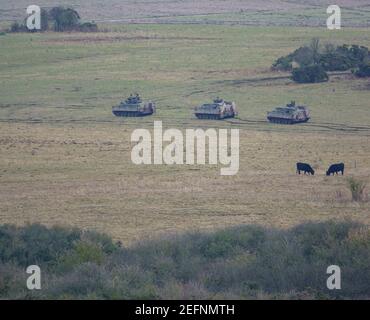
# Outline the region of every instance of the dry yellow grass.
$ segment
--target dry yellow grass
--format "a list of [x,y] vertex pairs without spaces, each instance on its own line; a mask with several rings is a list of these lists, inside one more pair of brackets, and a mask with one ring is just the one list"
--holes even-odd
[[[76,125],[57,126],[48,124],[5,123],[0,126],[0,223],[14,223],[19,225],[36,222],[48,225],[69,225],[105,232],[127,244],[140,239],[166,233],[194,230],[207,230],[245,223],[256,223],[268,226],[288,227],[305,221],[349,218],[367,223],[370,223],[370,202],[354,203],[350,201],[350,194],[346,186],[346,177],[325,177],[325,171],[330,163],[341,161],[346,162],[346,176],[352,175],[370,181],[370,138],[365,134],[322,132],[304,132],[298,129],[293,132],[270,132],[241,129],[240,168],[238,175],[231,177],[219,176],[219,168],[212,166],[136,166],[131,163],[130,156],[131,148],[130,135],[135,126],[114,124],[98,124],[91,127]],[[314,165],[317,174],[313,177],[295,175],[295,165],[296,161],[306,161]],[[194,119],[192,128],[198,123]]]
[[[69,225],[105,232],[126,243],[160,234],[200,229],[207,230],[245,223],[256,223],[268,226],[288,227],[304,221],[349,218],[369,223],[370,202],[353,203],[346,185],[346,177],[326,177],[325,172],[329,164],[342,161],[346,163],[346,176],[352,175],[370,182],[370,118],[368,81],[346,76],[335,76],[326,84],[296,85],[287,79],[273,80],[268,78],[282,76],[268,70],[274,60],[311,41],[312,37],[320,37],[323,44],[328,41],[336,44],[353,43],[370,47],[368,29],[345,28],[340,32],[325,32],[320,28],[290,28],[194,25],[117,25],[117,32],[89,34],[58,34],[49,32],[41,34],[13,34],[0,38],[0,222],[21,224],[37,222],[49,225]],[[164,121],[163,125],[182,129],[204,127],[241,128],[241,161],[239,175],[221,178],[219,168],[208,166],[134,166],[130,159],[130,134],[136,127],[152,128],[154,119]],[[140,92],[143,97],[157,102],[158,108],[155,116],[142,119],[117,119],[112,116],[111,107],[132,91]],[[192,115],[193,107],[218,95],[237,102],[240,119],[221,121],[197,121]],[[293,99],[310,107],[312,118],[309,123],[296,126],[279,126],[266,123],[266,112]],[[310,162],[318,174],[313,177],[295,176],[296,161]]]

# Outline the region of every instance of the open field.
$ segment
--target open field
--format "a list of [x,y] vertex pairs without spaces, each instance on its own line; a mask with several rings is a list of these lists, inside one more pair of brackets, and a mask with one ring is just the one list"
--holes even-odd
[[[329,0],[229,0],[141,0],[137,1],[127,0],[104,0],[104,5],[98,0],[39,0],[37,4],[45,8],[61,5],[72,7],[79,11],[83,19],[99,22],[152,23],[181,24],[185,23],[198,24],[228,24],[290,26],[325,26],[327,16],[326,8],[333,3]],[[349,26],[366,27],[370,26],[370,3],[366,0],[336,0],[335,4],[342,8],[343,26]],[[6,0],[0,0],[0,22],[24,19],[25,9],[30,3],[25,0],[10,1]]]
[[[367,29],[348,29],[337,32],[325,32],[320,28],[284,28],[268,27],[171,25],[137,25],[132,26],[118,25],[117,32],[89,34],[14,34],[1,37],[0,66],[1,73],[0,102],[0,116],[1,120],[56,121],[112,121],[119,124],[122,120],[111,118],[110,107],[115,104],[129,91],[135,90],[158,102],[159,108],[156,118],[171,121],[168,125],[189,123],[193,106],[215,95],[221,95],[228,99],[234,98],[238,105],[241,119],[258,121],[265,120],[266,112],[274,106],[295,99],[312,107],[314,122],[303,128],[310,132],[313,126],[320,124],[324,130],[326,124],[342,124],[360,127],[369,125],[370,111],[368,107],[369,85],[367,81],[335,76],[329,84],[296,85],[287,78],[288,74],[270,72],[270,66],[275,59],[310,41],[314,37],[320,37],[322,42],[331,42],[336,44],[355,43],[370,47],[370,40]],[[256,125],[267,130],[272,129],[263,122]],[[142,121],[153,123],[151,118]]]
[[[246,223],[255,223],[267,226],[289,227],[304,221],[350,218],[370,224],[370,202],[352,203],[346,184],[346,177],[325,177],[324,172],[330,163],[344,161],[348,167],[345,175],[363,179],[370,185],[370,83],[366,80],[353,79],[350,75],[334,76],[326,84],[300,85],[292,83],[285,74],[271,72],[269,67],[275,59],[320,36],[322,42],[361,44],[370,47],[369,29],[361,28],[330,32],[323,28],[180,25],[115,25],[115,32],[88,34],[13,34],[0,37],[0,223],[22,224],[36,222],[48,225],[60,224],[103,231],[126,243],[155,235],[196,229],[207,230]],[[189,128],[208,127],[241,128],[240,171],[235,177],[220,177],[218,168],[211,166],[134,166],[130,159],[131,146],[130,135],[135,128],[151,128],[154,120],[162,120],[165,127]],[[112,116],[110,108],[132,90],[158,102],[158,111],[155,116],[143,119],[119,119]],[[193,106],[218,95],[236,101],[241,118],[222,122],[196,120],[192,115]],[[266,112],[275,106],[292,100],[309,105],[313,121],[299,126],[279,126],[265,123]],[[313,177],[295,176],[295,164],[298,160],[314,164],[317,174]]]
[[[350,195],[343,177],[328,178],[323,175],[327,165],[337,159],[344,160],[348,166],[347,175],[370,179],[370,145],[368,136],[318,133],[277,133],[242,131],[240,173],[233,177],[220,177],[218,167],[158,167],[154,166],[138,167],[131,164],[129,135],[130,129],[123,126],[113,125],[74,126],[52,127],[42,124],[7,124],[1,126],[1,221],[19,224],[38,222],[48,225],[71,225],[106,232],[125,242],[149,236],[187,230],[210,229],[245,223],[254,223],[270,226],[288,227],[303,221],[351,218],[369,224],[369,202],[359,204],[350,202]],[[318,174],[314,177],[295,176],[295,160],[305,160],[315,164]]]

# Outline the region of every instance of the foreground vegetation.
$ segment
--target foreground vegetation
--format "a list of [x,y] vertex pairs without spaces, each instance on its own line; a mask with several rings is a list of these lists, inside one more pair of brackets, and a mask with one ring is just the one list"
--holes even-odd
[[[253,299],[347,299],[370,298],[370,276],[368,269],[370,262],[370,233],[367,226],[351,222],[326,222],[317,224],[311,223],[303,224],[289,230],[271,230],[255,226],[240,226],[211,233],[195,233],[143,242],[132,247],[123,248],[106,236],[92,232],[83,232],[77,229],[54,228],[48,229],[40,225],[31,225],[21,228],[9,225],[0,226],[0,298],[35,299],[216,299],[222,298]],[[25,287],[25,268],[32,264],[38,264],[42,271],[42,290],[29,292]],[[334,264],[341,267],[342,289],[331,291],[326,288],[327,267]]]

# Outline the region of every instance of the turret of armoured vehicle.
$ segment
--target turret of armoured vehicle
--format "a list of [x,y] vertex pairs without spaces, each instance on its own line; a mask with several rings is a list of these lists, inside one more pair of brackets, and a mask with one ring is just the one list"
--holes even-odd
[[144,103],[141,98],[138,94],[134,95],[131,94],[127,99],[123,101],[117,106],[112,106],[112,112],[115,116],[130,117],[137,117],[150,115],[154,113],[156,108],[155,103],[151,102],[151,101]]
[[267,113],[267,118],[271,123],[288,124],[292,124],[306,122],[310,119],[310,115],[309,110],[306,106],[300,106],[296,105],[295,100],[283,107],[278,107],[274,110]]
[[224,99],[217,98],[212,103],[204,104],[200,106],[195,107],[195,116],[199,119],[214,119],[218,120],[222,119],[235,117],[237,114],[236,106],[234,102],[229,102],[222,100]]

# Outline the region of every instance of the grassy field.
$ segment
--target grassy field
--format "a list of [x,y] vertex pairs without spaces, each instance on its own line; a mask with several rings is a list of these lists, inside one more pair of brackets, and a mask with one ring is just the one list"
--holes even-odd
[[[22,224],[37,222],[49,225],[59,224],[91,229],[107,233],[127,244],[156,235],[194,230],[208,230],[247,223],[255,223],[270,227],[289,227],[304,221],[317,221],[348,218],[370,224],[370,202],[353,203],[346,185],[346,177],[325,177],[325,171],[330,163],[344,161],[347,167],[346,175],[362,179],[370,183],[370,93],[368,80],[353,79],[350,75],[334,76],[326,84],[300,85],[292,83],[285,74],[271,72],[269,67],[275,59],[318,37],[324,42],[360,44],[370,47],[369,31],[365,28],[349,28],[336,32],[330,32],[323,28],[278,27],[214,25],[180,25],[137,24],[105,26],[115,31],[92,34],[9,34],[0,38],[0,223]],[[131,146],[130,135],[135,128],[151,128],[154,120],[162,120],[164,126],[177,128],[220,127],[241,129],[240,170],[235,177],[220,177],[218,168],[211,166],[134,166],[130,159]],[[159,112],[153,117],[138,119],[119,119],[112,116],[111,107],[133,90],[157,102]],[[233,100],[238,104],[239,118],[222,122],[196,120],[192,114],[193,107],[218,95]],[[265,121],[266,111],[291,100],[309,105],[312,115],[311,123],[296,126],[271,125]],[[298,160],[312,163],[318,173],[313,177],[295,176],[295,164]]]
[[[155,23],[230,24],[288,26],[324,26],[327,18],[326,8],[333,3],[329,0],[266,0],[262,1],[256,0],[184,0],[180,1],[174,0],[104,0],[104,6],[100,0],[39,0],[37,4],[45,8],[60,5],[74,7],[81,15],[82,19],[89,20],[94,20],[98,22]],[[337,0],[335,4],[342,8],[343,26],[370,27],[370,7],[367,0]],[[24,19],[25,9],[30,3],[26,0],[19,0],[11,2],[4,0],[0,0],[0,21],[10,21]]]

